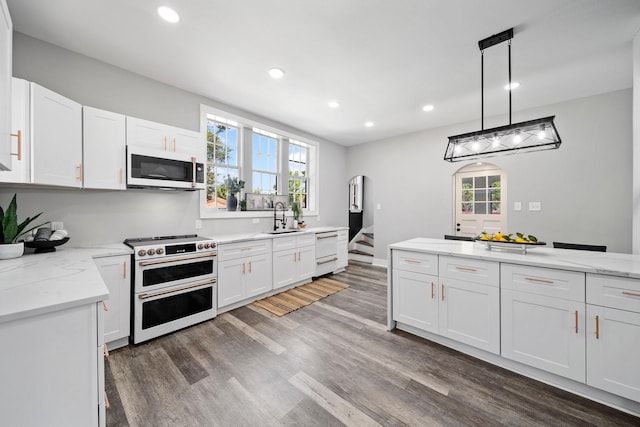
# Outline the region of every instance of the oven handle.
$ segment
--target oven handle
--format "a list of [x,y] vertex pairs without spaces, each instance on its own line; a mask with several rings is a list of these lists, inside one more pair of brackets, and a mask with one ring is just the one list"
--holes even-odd
[[150,298],[158,296],[177,292],[194,288],[202,286],[209,284],[213,284],[217,282],[217,279],[212,279],[203,283],[195,284],[178,288],[173,288],[169,290],[162,291],[153,293],[145,293],[138,295],[139,300],[144,300]]
[[152,261],[140,261],[139,266],[143,267],[148,266],[176,262],[180,261],[184,261],[201,258],[214,257],[218,255],[215,253],[208,254],[196,256],[191,256],[179,258],[164,259]]

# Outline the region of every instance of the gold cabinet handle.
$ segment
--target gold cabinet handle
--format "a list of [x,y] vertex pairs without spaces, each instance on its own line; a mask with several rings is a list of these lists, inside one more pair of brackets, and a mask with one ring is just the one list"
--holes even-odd
[[444,288],[444,284],[441,284],[441,300],[444,301],[445,295]]
[[553,282],[555,281],[530,277],[525,277],[525,280],[528,281],[540,283],[551,284],[555,283]]
[[76,177],[78,181],[82,181],[83,170],[83,166],[81,162],[76,168],[78,172],[78,173],[77,177]]
[[123,262],[123,278],[126,278],[127,276],[127,262],[125,262],[127,261]]
[[252,273],[252,263],[250,260],[249,265],[249,273]]
[[164,137],[163,138],[163,150],[165,150],[166,152],[167,148],[167,140],[166,136]]
[[106,391],[104,392],[105,404],[105,408],[108,409],[110,408],[110,406]]
[[244,261],[242,264],[242,274],[246,274],[246,267]]
[[597,315],[595,316],[596,330],[596,339],[599,339],[599,316]]
[[109,357],[109,353],[108,348],[106,343],[104,343],[103,346],[104,357]]
[[119,170],[119,184],[122,185],[123,183],[123,170],[121,167]]
[[109,311],[106,302],[103,301],[103,311]]
[[578,324],[579,318],[579,314],[578,310],[575,310],[575,333],[578,334],[579,332],[579,328]]
[[9,153],[12,155],[17,156],[18,161],[22,160],[22,134],[21,130],[18,130],[14,135],[12,132],[11,136],[17,137],[17,143],[18,141],[17,149],[17,153]]
[[455,268],[458,270],[473,272],[477,272],[477,269],[473,268],[467,267],[456,266]]
[[635,293],[626,291],[623,291],[622,294],[632,296],[640,297],[640,294],[639,293]]
[[173,141],[173,150],[175,153],[176,149],[176,139],[174,136]]
[[[191,157],[192,167],[192,181],[191,185],[193,189],[194,188],[196,187],[196,167],[197,167],[196,163],[196,159],[195,157]],[[175,138],[174,140],[174,152],[175,150]]]
[[431,282],[431,298],[434,299],[435,295],[435,289],[434,282]]

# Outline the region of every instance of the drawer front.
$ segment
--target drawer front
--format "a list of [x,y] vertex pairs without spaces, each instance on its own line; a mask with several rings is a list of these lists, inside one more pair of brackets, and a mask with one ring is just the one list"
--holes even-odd
[[280,251],[285,250],[295,249],[296,247],[297,237],[277,237],[273,239],[273,251],[276,252]]
[[297,247],[305,247],[315,245],[316,241],[316,236],[312,233],[307,233],[300,235],[296,236],[296,241]]
[[220,262],[228,260],[235,259],[257,255],[264,254],[271,251],[272,244],[271,243],[271,239],[265,239],[263,240],[255,240],[244,242],[221,244],[218,247],[218,258]]
[[583,273],[545,268],[526,266],[503,263],[501,270],[501,288],[525,292],[533,294],[549,296],[574,301],[581,302],[585,302],[585,274]]
[[400,250],[393,250],[392,260],[394,269],[434,275],[438,275],[438,255],[416,252]]
[[594,274],[587,274],[586,281],[586,287],[587,303],[596,305],[636,312],[640,313],[640,279],[634,279]]
[[444,256],[439,256],[439,276],[445,278],[449,278],[499,287],[500,269],[498,262],[478,260],[458,257]]

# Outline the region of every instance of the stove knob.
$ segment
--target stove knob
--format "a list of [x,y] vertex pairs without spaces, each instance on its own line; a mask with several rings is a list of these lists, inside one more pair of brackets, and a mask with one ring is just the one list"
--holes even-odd
[[216,248],[216,243],[214,242],[211,243],[211,248],[214,249]]
[[146,255],[148,253],[143,249],[138,251],[138,255],[141,256],[141,257]]
[[199,243],[197,248],[200,250],[204,249],[202,248],[204,247],[202,243]]
[[152,249],[149,249],[147,253],[149,253],[147,254],[151,256],[154,255],[156,253],[155,249],[151,248]]
[[159,248],[156,250],[156,254],[161,255],[164,253],[164,249],[163,248]]
[[209,243],[205,243],[204,246],[205,249],[209,249],[210,248],[210,244]]

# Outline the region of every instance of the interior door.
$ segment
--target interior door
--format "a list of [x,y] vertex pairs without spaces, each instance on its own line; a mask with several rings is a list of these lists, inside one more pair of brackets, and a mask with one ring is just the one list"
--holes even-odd
[[454,230],[456,235],[473,237],[478,235],[483,231],[491,234],[506,230],[507,226],[506,215],[506,175],[499,169],[487,169],[455,173],[455,226]]

